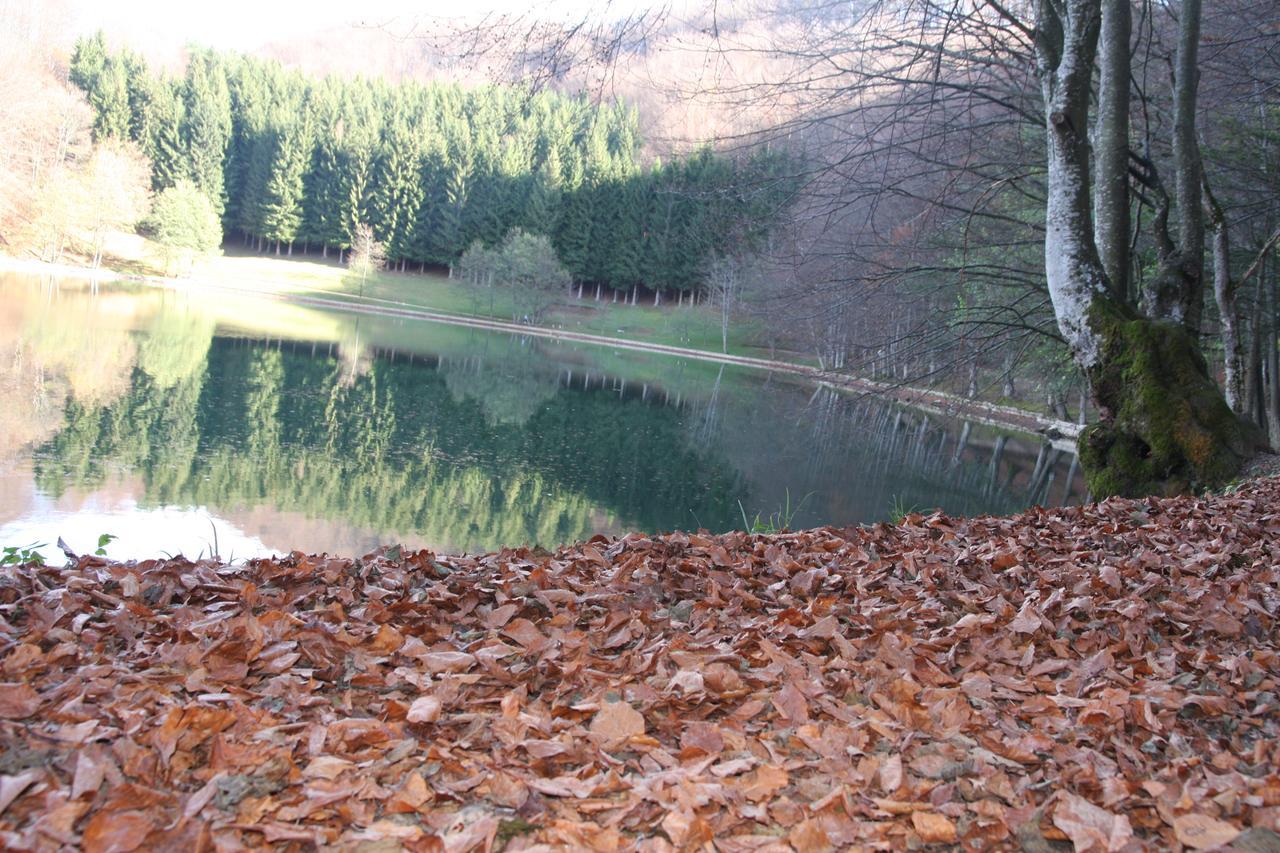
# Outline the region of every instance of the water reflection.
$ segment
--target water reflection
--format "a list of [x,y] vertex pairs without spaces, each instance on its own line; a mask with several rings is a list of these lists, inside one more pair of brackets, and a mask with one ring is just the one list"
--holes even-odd
[[157,290],[43,288],[27,279],[0,283],[0,396],[6,428],[0,448],[0,542],[55,538],[73,527],[84,539],[127,530],[112,555],[151,557],[179,530],[177,549],[192,554],[208,549],[210,522],[247,555],[271,550],[366,551],[387,540],[451,551],[561,542],[630,529],[729,528],[758,513],[766,517],[791,501],[797,525],[846,524],[884,519],[897,507],[942,507],[954,513],[1009,512],[1034,503],[1081,499],[1071,456],[1023,437],[927,417],[896,406],[731,368],[399,320],[343,315],[263,303],[260,328],[252,332],[252,314]]

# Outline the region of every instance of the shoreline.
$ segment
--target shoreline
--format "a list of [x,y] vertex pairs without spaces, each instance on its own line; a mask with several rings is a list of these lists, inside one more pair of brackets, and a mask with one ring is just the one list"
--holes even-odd
[[198,278],[180,279],[161,276],[120,273],[106,268],[96,269],[18,259],[0,254],[0,269],[16,272],[87,279],[94,283],[124,281],[177,291],[200,290],[227,293],[330,310],[425,321],[533,337],[665,355],[786,374],[807,379],[821,386],[852,394],[876,394],[929,414],[966,419],[983,425],[1042,435],[1057,449],[1074,452],[1081,425],[1018,408],[968,399],[951,393],[891,384],[780,360],[728,354],[687,347],[667,345],[445,312],[372,297],[337,298],[328,291],[295,287],[288,290],[267,290],[223,284]]

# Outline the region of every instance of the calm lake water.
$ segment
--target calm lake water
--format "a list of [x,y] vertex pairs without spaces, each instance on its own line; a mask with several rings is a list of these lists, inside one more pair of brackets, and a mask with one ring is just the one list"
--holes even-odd
[[0,274],[0,545],[46,544],[46,556],[61,559],[51,544],[60,536],[78,552],[92,551],[100,533],[115,535],[107,554],[120,558],[210,554],[237,558],[293,550],[361,555],[390,542],[454,553],[525,544],[550,546],[603,533],[705,528],[721,531],[791,508],[793,526],[844,525],[887,519],[900,509],[938,507],[959,514],[1012,512],[1036,503],[1079,502],[1084,494],[1070,454],[1049,449],[1040,439],[948,421],[760,372],[667,357],[406,320],[346,314],[257,299],[114,284],[91,292],[87,284]]

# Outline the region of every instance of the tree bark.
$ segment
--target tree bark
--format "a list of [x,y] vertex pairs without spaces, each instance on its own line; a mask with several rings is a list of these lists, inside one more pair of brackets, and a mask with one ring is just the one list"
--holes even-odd
[[[1265,332],[1265,325],[1261,320],[1260,312],[1256,312],[1250,324],[1249,344],[1244,389],[1249,420],[1263,430],[1267,430],[1262,379],[1262,365],[1261,340]],[[1268,435],[1268,440],[1274,440],[1273,436]]]
[[1129,2],[1107,2],[1102,10],[1099,55],[1102,83],[1099,88],[1095,159],[1097,170],[1097,191],[1095,201],[1095,240],[1112,297],[1121,302],[1129,302],[1130,256],[1129,144],[1131,11]]
[[1266,402],[1267,420],[1270,436],[1280,437],[1280,353],[1277,349],[1277,345],[1280,341],[1280,325],[1277,321],[1277,279],[1273,276],[1265,289],[1267,293],[1266,308],[1266,316],[1268,323],[1268,333],[1262,344],[1266,349],[1265,355],[1267,372],[1267,387]]
[[1196,126],[1196,115],[1199,78],[1198,53],[1201,25],[1201,0],[1183,0],[1181,5],[1179,39],[1176,58],[1173,149],[1175,169],[1175,198],[1179,214],[1179,237],[1184,285],[1179,311],[1193,335],[1200,334],[1204,297],[1204,254],[1205,232],[1201,201],[1203,168]]
[[1206,186],[1204,192],[1206,206],[1213,235],[1213,270],[1214,292],[1222,326],[1221,333],[1224,357],[1224,391],[1228,405],[1237,415],[1246,416],[1248,407],[1244,392],[1244,345],[1239,331],[1240,319],[1237,304],[1237,283],[1232,280],[1230,273],[1229,236],[1224,213]]
[[1200,0],[1184,0],[1179,13],[1179,37],[1175,60],[1173,99],[1174,125],[1173,129],[1174,201],[1178,214],[1178,237],[1176,246],[1170,244],[1167,232],[1167,199],[1153,223],[1160,255],[1159,272],[1146,283],[1143,296],[1144,308],[1152,318],[1183,324],[1196,336],[1201,332],[1204,296],[1205,227],[1201,204],[1203,169],[1196,127],[1196,115],[1199,77],[1198,62],[1201,10]]

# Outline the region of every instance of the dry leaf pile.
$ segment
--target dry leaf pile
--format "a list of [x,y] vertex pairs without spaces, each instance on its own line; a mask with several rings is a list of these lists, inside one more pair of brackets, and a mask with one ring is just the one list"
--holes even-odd
[[0,589],[0,844],[14,850],[80,846],[89,851],[334,847],[375,851],[561,848],[902,849],[933,845],[1035,850],[1204,849],[1275,850],[1280,828],[1280,591],[1280,479],[1209,499],[1121,501],[1000,518],[909,517],[902,526],[783,534],[602,538],[551,554],[518,550],[472,558],[386,551],[357,560],[301,556],[234,566],[176,560],[121,564],[87,556],[68,567],[6,570]]

